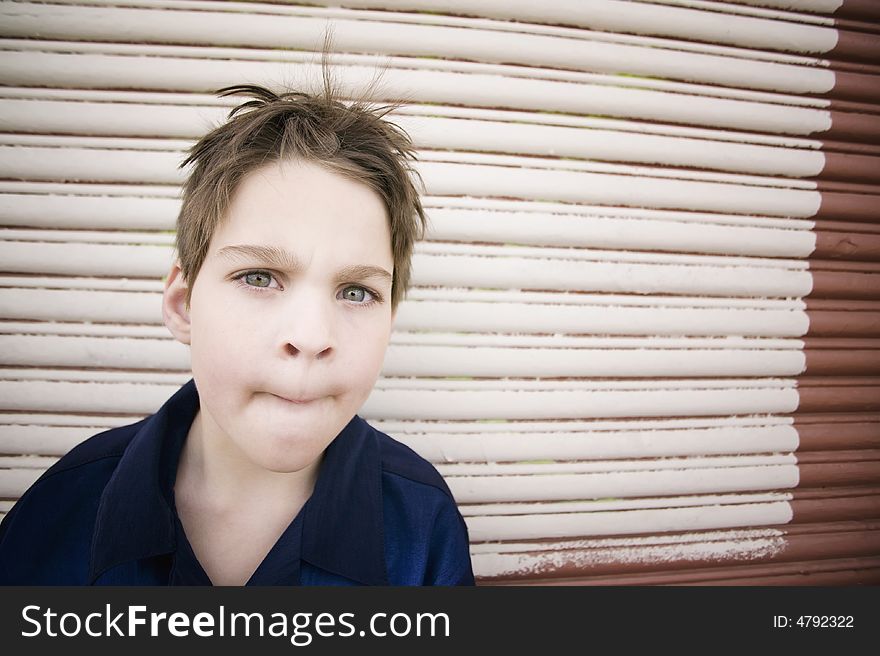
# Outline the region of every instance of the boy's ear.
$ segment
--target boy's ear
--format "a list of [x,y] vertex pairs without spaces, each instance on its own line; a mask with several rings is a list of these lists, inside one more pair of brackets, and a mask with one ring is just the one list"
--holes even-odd
[[184,280],[179,261],[175,261],[166,279],[163,297],[163,315],[164,323],[176,340],[184,344],[190,344],[191,327],[189,309],[186,302],[187,286]]

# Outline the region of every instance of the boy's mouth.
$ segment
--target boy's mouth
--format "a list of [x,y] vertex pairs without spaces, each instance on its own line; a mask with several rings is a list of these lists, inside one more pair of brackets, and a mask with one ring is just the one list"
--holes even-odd
[[302,405],[310,403],[318,399],[316,398],[309,398],[305,397],[297,398],[290,398],[270,393],[271,395],[276,397],[284,401],[291,403]]

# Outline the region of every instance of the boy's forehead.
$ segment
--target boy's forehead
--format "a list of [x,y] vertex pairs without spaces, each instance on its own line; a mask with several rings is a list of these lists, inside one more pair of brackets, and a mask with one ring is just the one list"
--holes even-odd
[[232,194],[227,213],[233,215],[239,210],[248,208],[275,209],[308,209],[301,214],[323,214],[335,212],[349,213],[354,211],[367,214],[382,214],[387,220],[387,208],[380,195],[365,182],[331,169],[324,165],[305,160],[290,159],[271,162],[246,174],[241,180]]
[[211,239],[209,255],[218,255],[220,250],[234,246],[255,246],[259,248],[239,249],[235,254],[253,256],[270,254],[271,246],[288,252],[293,256],[284,258],[279,251],[274,260],[286,259],[290,268],[296,268],[294,260],[305,258],[314,250],[335,251],[342,259],[375,260],[374,265],[392,264],[391,235],[386,206],[378,194],[364,183],[355,181],[315,164],[295,162],[274,162],[245,176],[236,190]]

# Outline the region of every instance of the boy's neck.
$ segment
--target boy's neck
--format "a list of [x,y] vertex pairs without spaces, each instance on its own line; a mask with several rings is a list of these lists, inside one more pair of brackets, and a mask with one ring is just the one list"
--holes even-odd
[[191,499],[196,498],[217,511],[227,511],[249,506],[258,505],[265,509],[275,507],[280,510],[295,506],[297,511],[311,495],[320,467],[321,457],[304,469],[293,472],[274,472],[261,467],[248,459],[235,445],[200,409],[194,418],[181,453],[176,476],[175,492],[182,491]]

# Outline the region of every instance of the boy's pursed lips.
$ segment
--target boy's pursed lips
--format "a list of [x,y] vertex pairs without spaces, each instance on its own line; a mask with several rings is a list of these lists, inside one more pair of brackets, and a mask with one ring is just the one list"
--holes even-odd
[[271,395],[288,402],[296,404],[306,404],[317,400],[322,397],[297,397],[291,398],[284,396],[276,394],[270,392]]

